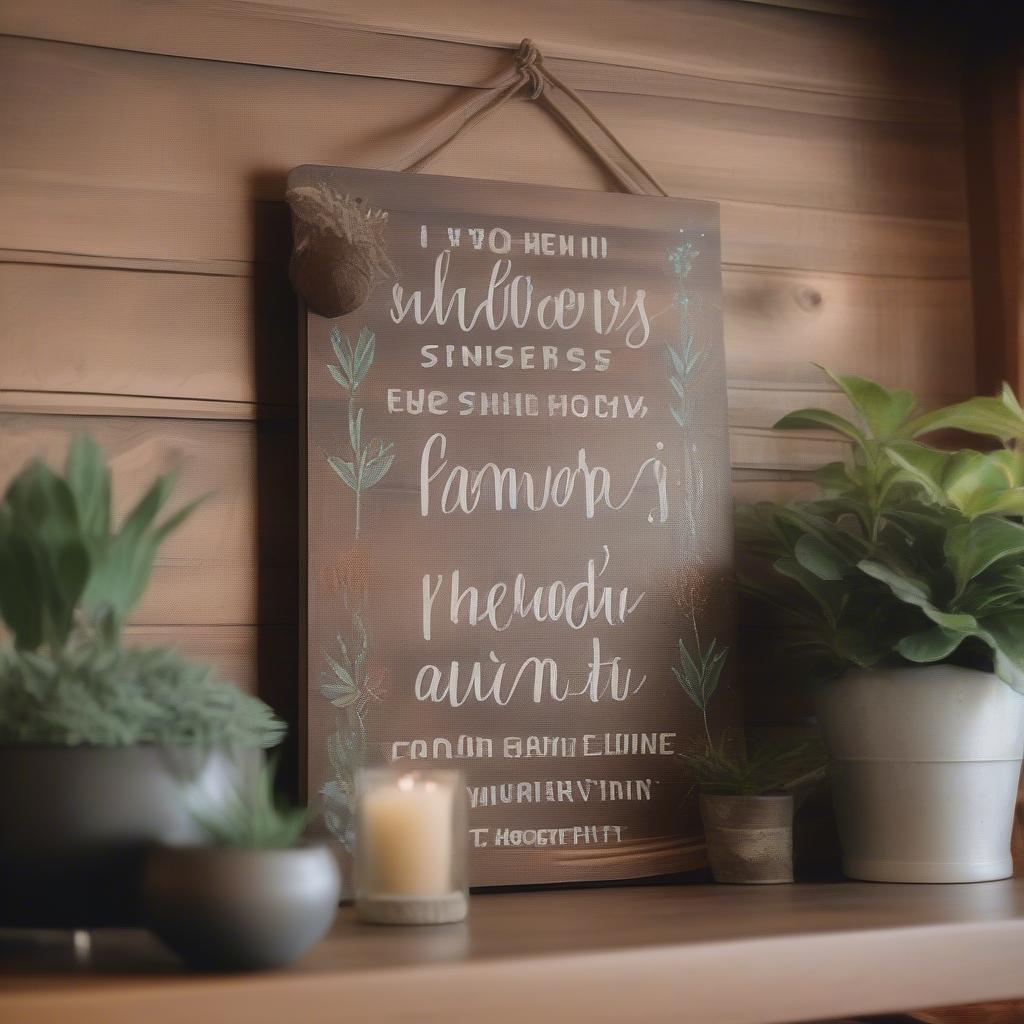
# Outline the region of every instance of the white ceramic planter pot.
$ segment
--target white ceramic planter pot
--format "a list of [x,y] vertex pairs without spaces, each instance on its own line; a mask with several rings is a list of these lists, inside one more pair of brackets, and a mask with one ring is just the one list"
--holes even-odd
[[831,781],[843,854],[843,871],[852,878],[893,882],[975,882],[1011,876],[1010,840],[1024,743],[1024,699],[992,674],[946,665],[851,672],[816,691],[818,717],[831,762]]

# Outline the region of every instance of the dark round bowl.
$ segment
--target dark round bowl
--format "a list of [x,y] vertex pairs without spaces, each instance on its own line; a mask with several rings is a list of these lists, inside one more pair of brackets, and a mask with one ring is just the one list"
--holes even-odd
[[158,937],[192,967],[217,970],[249,970],[282,967],[292,962],[327,932],[334,918],[340,896],[340,875],[335,857],[325,845],[316,844],[284,849],[257,849],[198,847],[159,847],[148,856],[141,881],[145,921]]

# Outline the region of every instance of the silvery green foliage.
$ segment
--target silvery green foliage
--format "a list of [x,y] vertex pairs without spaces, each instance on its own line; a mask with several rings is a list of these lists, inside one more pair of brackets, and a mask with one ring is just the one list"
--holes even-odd
[[0,744],[38,744],[120,746],[146,743],[173,746],[211,746],[270,747],[280,740],[284,727],[263,702],[218,679],[211,667],[184,659],[171,649],[102,648],[91,642],[78,649],[73,645],[56,656],[47,651],[0,650]]
[[286,849],[295,846],[302,837],[311,816],[305,808],[290,805],[279,798],[275,791],[276,759],[261,763],[258,771],[248,773],[240,772],[235,789],[218,806],[215,814],[208,814],[200,809],[193,811],[194,819],[211,844],[222,847],[253,849]]
[[100,448],[88,438],[76,438],[71,444],[63,477],[36,459],[12,480],[0,502],[0,618],[13,636],[13,647],[0,649],[0,742],[117,745],[143,743],[266,746],[276,741],[284,728],[263,703],[216,679],[211,668],[190,662],[170,650],[125,650],[120,646],[123,623],[146,589],[160,543],[195,509],[196,501],[160,519],[173,487],[173,475],[159,476],[115,529],[111,513],[111,477]]
[[[849,666],[950,662],[993,671],[1015,689],[1024,692],[1024,413],[1008,386],[998,398],[978,398],[917,416],[914,395],[857,377],[830,375],[856,410],[856,422],[824,409],[802,409],[775,424],[779,429],[827,429],[851,442],[850,459],[823,467],[816,475],[824,497],[806,502],[749,506],[738,511],[739,539],[759,565],[744,581],[746,592],[767,602],[792,629],[792,650],[810,658],[812,675],[833,676]],[[1004,445],[996,450],[939,450],[916,439],[940,429],[956,429],[997,439]]]

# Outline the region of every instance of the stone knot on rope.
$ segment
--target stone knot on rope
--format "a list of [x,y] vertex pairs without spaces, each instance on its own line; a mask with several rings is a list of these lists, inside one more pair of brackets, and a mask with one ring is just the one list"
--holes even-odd
[[524,37],[515,55],[514,62],[517,74],[528,86],[530,99],[535,100],[541,96],[544,90],[544,76],[542,55],[532,40]]

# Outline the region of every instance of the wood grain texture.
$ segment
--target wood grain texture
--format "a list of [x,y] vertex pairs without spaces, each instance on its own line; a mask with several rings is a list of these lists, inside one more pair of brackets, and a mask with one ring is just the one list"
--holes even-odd
[[[295,360],[289,293],[283,270],[253,278],[0,262],[0,346],[13,357],[0,372],[0,408],[29,411],[38,400],[45,411],[74,411],[74,395],[119,397],[127,402],[120,414],[142,416],[146,398],[183,400],[182,415],[243,418],[246,406],[295,407],[296,395],[288,370]],[[960,396],[971,370],[968,282],[789,272],[726,267],[723,273],[728,371],[732,384],[775,394],[766,408],[773,422],[796,400],[791,387],[819,386],[823,377],[811,364],[821,361],[842,371],[881,375],[935,397]],[[257,388],[255,367],[260,360],[266,372],[266,387]],[[153,414],[167,412],[167,402],[157,402]],[[81,410],[97,412],[95,397]],[[747,418],[745,425],[770,426],[768,419],[753,423]]]
[[985,45],[973,49],[966,82],[965,101],[969,112],[968,185],[971,216],[971,249],[973,260],[974,326],[978,339],[985,339],[976,352],[979,383],[987,390],[994,390],[1006,379],[1020,395],[1024,386],[1024,57],[1012,48],[1007,52],[993,51],[999,44],[986,38]]
[[[185,6],[135,0],[7,0],[0,19],[0,211],[0,484],[32,452],[58,456],[70,429],[91,429],[112,451],[124,501],[157,466],[182,459],[182,497],[215,488],[218,492],[169,545],[133,627],[208,652],[249,686],[288,676],[296,543],[294,306],[283,275],[290,237],[282,187],[287,169],[305,162],[381,166],[400,156],[421,126],[498,70],[523,34],[532,34],[556,69],[586,97],[675,193],[721,202],[735,494],[744,499],[806,493],[804,470],[837,451],[821,434],[772,435],[775,416],[794,405],[839,403],[807,365],[812,358],[919,388],[930,401],[963,396],[972,386],[961,109],[946,55],[929,45],[906,46],[898,31],[859,1],[825,0],[788,5],[699,0],[665,4],[594,0],[585,19],[569,0],[480,0],[469,19],[460,5],[394,0],[271,2],[197,0]],[[608,179],[540,110],[522,101],[450,148],[432,171],[603,190]]]
[[275,1024],[284,1019],[320,1024],[346,1019],[443,1023],[481,1019],[499,1024],[584,1020],[598,1024],[642,1020],[647,1024],[776,1024],[891,1011],[936,1000],[947,1003],[1020,997],[1024,991],[1017,950],[1024,935],[1024,882],[1009,880],[980,885],[922,886],[840,883],[750,887],[699,885],[473,895],[468,922],[443,928],[372,928],[355,923],[351,909],[343,909],[329,936],[292,969],[246,976],[185,974],[146,933],[112,931],[94,937],[96,971],[75,969],[66,939],[62,950],[42,941],[10,945],[0,989],[0,1016],[24,1024],[73,1019],[80,1024],[169,1024],[185,1020]]
[[[30,252],[37,262],[131,261],[140,269],[172,259],[180,270],[229,275],[248,272],[238,263],[283,263],[290,244],[287,209],[282,201],[248,199],[246,191],[227,197],[163,187],[119,186],[0,168],[0,248],[22,259]],[[725,200],[721,205],[724,260],[731,265],[914,277],[959,278],[969,275],[966,227],[963,222],[854,213]],[[596,169],[583,165],[577,169],[559,168],[558,184],[598,189],[602,184]],[[529,182],[528,174],[505,174]]]
[[[503,68],[509,51],[527,31],[539,42],[550,65],[576,88],[722,100],[743,95],[764,106],[916,122],[957,117],[957,102],[937,55],[916,51],[909,61],[897,37],[856,21],[844,24],[794,10],[751,11],[743,3],[711,0],[655,6],[619,0],[590,0],[590,17],[582,20],[541,0],[520,1],[512,11],[495,0],[475,5],[474,18],[463,17],[458,6],[428,8],[414,2],[333,5],[274,2],[196,3],[185,22],[175,9],[139,0],[97,0],[84,6],[71,0],[8,0],[0,14],[0,30],[15,35],[179,56],[474,87]],[[812,5],[778,4],[781,9]]]
[[[280,199],[283,174],[299,163],[390,166],[401,159],[421,126],[457,100],[460,91],[451,87],[344,75],[316,75],[285,69],[180,59],[30,40],[0,38],[0,96],[7,166],[114,186],[163,187],[225,195],[244,193],[255,199]],[[673,194],[854,212],[959,220],[964,212],[960,138],[956,126],[870,122],[673,98],[603,94],[597,104],[601,116]],[[604,173],[536,104],[515,100],[446,150],[432,168],[432,172],[574,185],[585,173],[587,185],[605,185]],[[14,117],[34,100],[32,82],[48,82],[46,118]],[[139,146],[156,131],[159,144]]]

